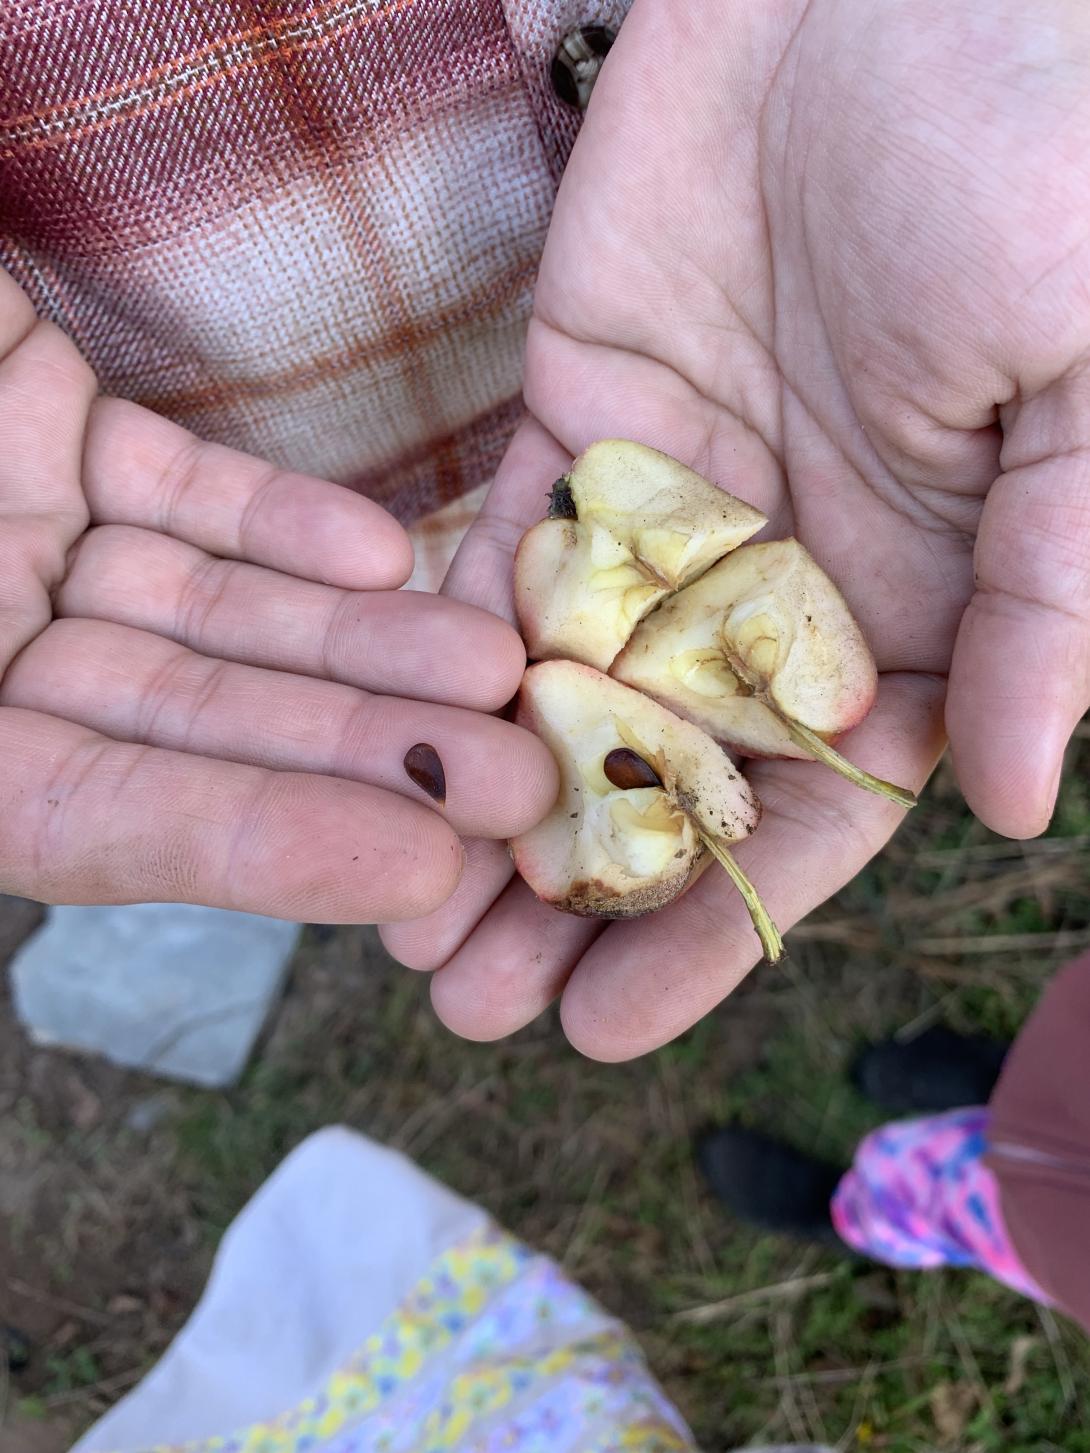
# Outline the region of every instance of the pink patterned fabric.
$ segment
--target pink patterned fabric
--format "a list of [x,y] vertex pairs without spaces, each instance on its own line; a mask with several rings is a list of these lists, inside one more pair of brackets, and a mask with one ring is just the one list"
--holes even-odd
[[983,1160],[988,1148],[988,1110],[974,1107],[883,1126],[860,1143],[852,1167],[839,1184],[832,1206],[833,1223],[839,1235],[852,1248],[888,1265],[916,1269],[956,1266],[978,1269],[1035,1301],[1047,1304],[1051,1301],[1022,1264],[1007,1233],[1000,1206],[998,1182]]

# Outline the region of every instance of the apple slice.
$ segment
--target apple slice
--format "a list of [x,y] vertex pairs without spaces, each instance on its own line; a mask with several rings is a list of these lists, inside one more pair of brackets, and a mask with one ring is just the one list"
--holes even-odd
[[521,631],[531,659],[573,658],[606,671],[639,622],[660,600],[699,576],[717,560],[752,536],[767,522],[760,512],[731,496],[675,460],[646,446],[621,439],[593,443],[577,458],[569,475],[553,486],[549,517],[525,533],[516,553],[514,569],[515,600]]
[[789,539],[744,546],[718,563],[640,624],[610,670],[616,679],[651,696],[725,744],[754,755],[817,758],[857,784],[911,808],[915,795],[847,763],[828,743],[864,719],[876,699],[877,673],[869,649],[841,594],[800,543]]
[[755,830],[761,806],[736,765],[704,732],[636,691],[583,664],[555,659],[529,668],[522,679],[517,720],[540,736],[556,757],[562,787],[552,812],[536,827],[512,841],[511,850],[518,871],[541,901],[576,915],[625,918],[653,911],[674,900],[707,864],[706,849],[721,862],[745,898],[767,958],[774,963],[782,952],[781,940],[758,897],[727,849]]

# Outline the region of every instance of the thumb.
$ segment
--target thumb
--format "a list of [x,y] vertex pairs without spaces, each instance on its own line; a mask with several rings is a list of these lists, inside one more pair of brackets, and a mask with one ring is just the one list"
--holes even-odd
[[513,560],[520,540],[526,528],[545,517],[550,487],[555,479],[569,470],[572,456],[531,416],[526,417],[516,431],[499,466],[493,484],[477,516],[460,545],[441,588],[442,594],[488,610],[514,623]]
[[952,662],[947,708],[947,726],[955,769],[970,808],[993,830],[1015,838],[1033,837],[1047,827],[1055,802],[1065,749],[1076,724],[1090,706],[1090,382],[1066,378],[1023,405],[1009,422],[1001,460],[1003,471],[989,492],[979,527],[975,559],[975,592],[961,622]]

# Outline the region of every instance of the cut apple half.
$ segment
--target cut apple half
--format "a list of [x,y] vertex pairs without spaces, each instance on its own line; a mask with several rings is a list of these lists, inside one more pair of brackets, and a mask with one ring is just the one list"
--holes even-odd
[[767,521],[763,515],[668,456],[646,446],[623,440],[603,440],[588,447],[553,489],[549,518],[527,531],[519,545],[514,564],[515,601],[521,630],[531,660],[573,659],[606,671],[637,625],[662,599],[703,574],[713,563],[756,533]]
[[558,763],[561,787],[554,809],[539,825],[511,842],[515,867],[538,898],[563,911],[583,916],[626,918],[657,910],[677,898],[714,856],[726,869],[746,902],[767,959],[773,963],[782,955],[782,942],[756,892],[728,851],[757,827],[761,808],[748,783],[720,746],[698,728],[647,697],[584,664],[557,659],[529,667],[521,684],[517,720],[544,740]]
[[800,543],[791,539],[744,546],[726,557],[641,622],[610,670],[615,679],[653,697],[721,742],[750,755],[815,758],[858,785],[910,808],[917,801],[910,791],[868,774],[845,759],[828,743],[861,722],[874,703],[877,684],[876,667],[861,632],[840,593]]

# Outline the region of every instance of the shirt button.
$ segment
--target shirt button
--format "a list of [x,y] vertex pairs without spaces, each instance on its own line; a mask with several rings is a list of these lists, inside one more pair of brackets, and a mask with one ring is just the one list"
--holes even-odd
[[615,32],[604,26],[584,26],[569,32],[561,44],[551,65],[551,80],[555,93],[564,103],[585,111],[604,60],[615,39]]

